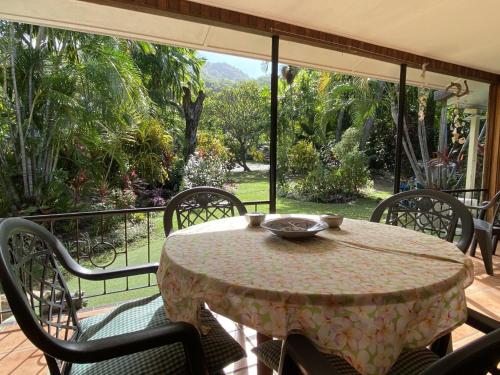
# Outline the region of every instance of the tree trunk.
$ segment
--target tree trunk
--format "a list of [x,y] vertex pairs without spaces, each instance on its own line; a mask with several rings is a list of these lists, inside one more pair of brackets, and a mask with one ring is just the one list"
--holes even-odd
[[247,149],[245,145],[244,141],[240,141],[240,150],[239,154],[240,156],[238,162],[239,165],[242,166],[245,172],[249,172],[251,171],[247,164],[246,165],[247,153]]
[[21,112],[21,104],[17,85],[16,70],[15,64],[16,62],[16,49],[14,37],[14,28],[12,23],[10,26],[10,41],[12,50],[11,51],[11,69],[13,89],[13,94],[15,101],[16,117],[16,121],[17,127],[16,132],[19,142],[19,152],[21,160],[22,175],[23,181],[23,185],[24,197],[29,198],[30,196],[28,178],[26,154],[24,139],[23,122]]
[[365,122],[363,126],[362,137],[360,143],[360,150],[362,151],[365,149],[366,143],[370,137],[374,122],[374,118],[370,117],[365,121]]
[[246,163],[246,161],[239,161],[238,164],[242,167],[245,172],[251,172],[251,170]]
[[192,101],[190,88],[186,87],[183,87],[182,105],[185,119],[185,150],[184,155],[186,162],[191,155],[196,151],[196,140],[200,117],[202,112],[205,96],[204,92],[200,90],[195,101]]
[[340,142],[342,134],[342,131],[343,121],[345,113],[345,109],[343,107],[339,112],[337,118],[336,132],[335,139],[336,143]]
[[[427,181],[422,173],[412,145],[407,126],[406,115],[403,122],[403,128],[404,132],[403,137],[403,146],[406,154],[416,178],[417,182],[418,182],[424,186],[427,186]],[[397,128],[398,118],[398,110],[396,107],[395,103],[391,103],[391,113],[393,120]]]
[[[364,150],[366,145],[366,143],[369,139],[371,135],[372,129],[374,124],[374,120],[375,120],[373,116],[368,117],[363,125],[362,133],[362,137],[360,143],[360,150]],[[374,94],[374,102],[379,103],[382,97],[382,95],[384,91],[385,84],[382,82],[378,82],[375,93]]]

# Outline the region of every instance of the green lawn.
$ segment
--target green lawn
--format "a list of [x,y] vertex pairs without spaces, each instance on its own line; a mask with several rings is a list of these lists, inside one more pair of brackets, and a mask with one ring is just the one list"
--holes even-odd
[[[386,190],[372,190],[365,193],[365,197],[357,199],[356,201],[348,203],[322,203],[299,201],[291,199],[277,198],[277,213],[306,213],[310,214],[333,213],[340,213],[349,218],[362,219],[368,220],[373,210],[381,199],[388,197],[391,193]],[[267,200],[269,196],[268,171],[255,171],[253,172],[236,172],[231,175],[231,182],[235,189],[235,193],[242,201],[261,200]],[[264,207],[259,207],[259,210],[264,210]],[[249,206],[249,210],[254,209]]]
[[[390,195],[386,188],[379,190],[373,190],[365,193],[365,197],[358,199],[354,202],[343,204],[333,204],[297,201],[297,200],[278,198],[277,213],[307,213],[311,214],[330,213],[340,213],[349,218],[363,219],[368,220],[371,213],[380,200]],[[268,171],[254,171],[252,172],[233,172],[230,176],[230,188],[243,201],[268,200],[269,192]],[[157,286],[149,288],[105,295],[88,299],[87,307],[109,304],[141,297],[157,292]],[[162,214],[154,214],[151,218],[152,227],[150,247],[150,259],[154,262],[159,260],[161,250],[164,239]],[[128,265],[147,263],[147,256],[148,248],[146,239],[141,239],[128,244]],[[103,282],[90,282],[82,281],[82,289],[88,295],[103,293]],[[106,282],[106,292],[127,288],[125,279],[117,279]],[[129,278],[129,289],[147,284],[148,276],[137,276]],[[70,291],[78,290],[78,281],[75,277],[68,281]],[[120,254],[112,267],[120,267],[125,265],[125,257]],[[269,206],[259,206],[258,211],[267,211]],[[155,283],[155,276],[151,275],[151,282]],[[255,208],[248,206],[250,212]]]

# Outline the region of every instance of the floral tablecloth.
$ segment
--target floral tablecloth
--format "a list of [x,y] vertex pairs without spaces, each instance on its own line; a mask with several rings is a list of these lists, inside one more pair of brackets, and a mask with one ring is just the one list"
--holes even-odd
[[466,303],[464,289],[473,282],[473,266],[471,261],[452,244],[432,236],[388,225],[345,219],[341,230],[328,229],[309,239],[294,241],[281,239],[261,228],[249,228],[243,216],[213,221],[175,232],[166,239],[157,276],[167,312],[173,320],[186,321],[196,325],[203,331],[198,318],[199,309],[204,301],[212,310],[269,336],[283,338],[292,330],[300,330],[316,343],[320,350],[341,355],[361,373],[378,375],[386,373],[403,349],[422,347],[466,321]]

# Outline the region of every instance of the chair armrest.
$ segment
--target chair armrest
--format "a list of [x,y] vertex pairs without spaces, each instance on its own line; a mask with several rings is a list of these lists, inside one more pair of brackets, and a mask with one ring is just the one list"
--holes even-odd
[[99,270],[91,270],[80,265],[69,253],[62,243],[48,232],[47,235],[53,237],[51,240],[53,249],[58,260],[62,266],[72,274],[81,278],[94,281],[125,277],[151,273],[156,273],[158,268],[158,263],[152,263],[141,265],[124,267],[119,269]]
[[291,333],[286,339],[283,346],[280,363],[279,372],[280,375],[284,375],[300,373],[319,375],[336,375],[337,373],[330,363],[327,360],[324,354],[317,350],[311,341],[306,337],[298,333]]
[[76,342],[57,340],[56,342],[52,341],[50,348],[44,348],[44,351],[51,356],[72,363],[91,363],[98,362],[139,352],[165,345],[179,342],[183,344],[188,366],[190,367],[192,374],[200,375],[204,375],[208,374],[206,369],[204,357],[199,333],[195,327],[187,323],[181,322],[176,322],[160,328],[153,328],[110,337],[82,342]]
[[56,252],[57,258],[64,268],[74,275],[84,279],[95,281],[132,276],[151,273],[156,273],[159,265],[158,263],[152,263],[141,265],[123,267],[118,269],[98,270],[92,270],[84,267],[74,260],[59,241],[56,241]]
[[468,315],[466,324],[471,326],[476,329],[484,333],[489,333],[500,328],[500,322],[493,319],[479,312],[469,308],[467,309]]
[[131,266],[116,269],[100,270],[91,270],[81,266],[75,269],[73,268],[69,269],[71,273],[72,273],[81,278],[94,281],[104,280],[145,274],[156,273],[158,269],[159,265],[158,263],[150,263],[141,265]]
[[489,370],[496,369],[500,360],[500,350],[498,350],[500,339],[500,328],[483,336],[469,344],[447,355],[443,358],[439,360],[425,370],[419,375],[457,375],[484,374]]

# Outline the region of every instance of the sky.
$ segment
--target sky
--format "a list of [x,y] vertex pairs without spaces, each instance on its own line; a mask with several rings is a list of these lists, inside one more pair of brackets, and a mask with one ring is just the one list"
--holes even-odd
[[198,51],[200,56],[204,58],[210,62],[223,62],[231,65],[238,68],[252,78],[257,78],[270,73],[270,66],[267,73],[263,70],[263,61],[259,60],[252,59],[217,53],[204,51]]

